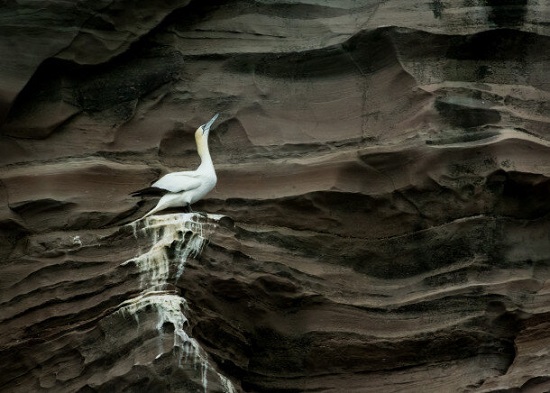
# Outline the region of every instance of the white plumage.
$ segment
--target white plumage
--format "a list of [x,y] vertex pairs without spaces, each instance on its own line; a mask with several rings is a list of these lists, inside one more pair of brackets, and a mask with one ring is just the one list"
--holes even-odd
[[162,177],[151,185],[151,187],[135,192],[131,195],[143,195],[151,192],[160,193],[165,193],[159,201],[157,205],[142,218],[144,218],[164,209],[175,207],[188,206],[203,198],[207,194],[216,186],[217,178],[212,160],[208,148],[208,137],[210,128],[219,115],[217,113],[211,120],[198,128],[195,133],[195,137],[198,153],[201,159],[201,165],[194,171],[187,171],[170,173]]

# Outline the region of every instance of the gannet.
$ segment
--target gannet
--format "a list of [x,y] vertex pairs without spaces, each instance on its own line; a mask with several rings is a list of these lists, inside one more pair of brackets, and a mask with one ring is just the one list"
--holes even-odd
[[217,178],[212,160],[208,148],[208,137],[211,126],[220,114],[216,114],[212,119],[198,128],[195,133],[195,139],[198,153],[201,159],[201,163],[196,170],[170,173],[162,177],[147,188],[132,193],[133,196],[139,196],[152,193],[159,194],[164,194],[156,206],[141,218],[147,217],[157,212],[168,208],[184,206],[190,209],[190,205],[201,199],[213,189],[217,182]]

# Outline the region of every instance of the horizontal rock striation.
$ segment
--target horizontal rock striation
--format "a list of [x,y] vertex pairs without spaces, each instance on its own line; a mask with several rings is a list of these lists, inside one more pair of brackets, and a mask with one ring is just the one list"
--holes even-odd
[[[548,235],[550,179],[549,95],[550,9],[543,1],[308,1],[164,1],[153,5],[115,0],[108,2],[7,3],[0,11],[1,50],[4,66],[0,68],[0,248],[0,390],[12,392],[234,392],[487,392],[546,391],[550,386],[548,342],[550,243]],[[218,174],[218,187],[193,208],[208,215],[172,212],[133,223],[157,202],[129,196],[165,173],[197,165],[193,131],[218,111],[222,114],[210,137],[210,148]]]

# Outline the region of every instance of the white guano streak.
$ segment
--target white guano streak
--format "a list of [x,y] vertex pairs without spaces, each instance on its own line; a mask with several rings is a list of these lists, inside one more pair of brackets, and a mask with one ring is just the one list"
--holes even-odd
[[[187,362],[191,361],[195,368],[200,370],[202,387],[205,393],[208,387],[208,373],[215,374],[220,381],[220,385],[225,392],[230,393],[237,392],[231,381],[211,368],[206,354],[197,341],[188,335],[182,327],[188,322],[184,312],[186,308],[186,300],[181,296],[173,292],[166,291],[166,287],[171,277],[171,264],[175,264],[176,269],[173,279],[176,284],[184,271],[185,265],[189,257],[195,258],[200,255],[210,235],[217,226],[217,222],[223,216],[217,215],[211,215],[205,216],[193,213],[173,214],[148,217],[141,222],[131,223],[135,238],[145,233],[151,240],[151,247],[136,257],[124,262],[123,265],[134,263],[138,268],[141,274],[140,284],[141,294],[121,304],[117,312],[134,318],[139,325],[139,314],[146,308],[153,309],[158,316],[156,327],[160,338],[163,333],[163,326],[167,323],[174,325],[174,346],[181,349],[177,364],[181,366],[183,360]],[[160,351],[156,358],[162,357],[163,348],[159,345]]]
[[[151,239],[152,244],[151,248],[123,264],[135,263],[141,272],[140,286],[142,290],[159,289],[164,289],[170,278],[170,271],[171,263],[176,263],[176,268],[175,282],[177,282],[183,273],[188,258],[199,256],[207,241],[207,237],[214,228],[214,224],[200,222],[206,220],[203,216],[191,213],[146,217],[143,227],[137,223],[131,224],[136,237],[145,232]],[[207,216],[212,220],[217,221],[219,216]]]

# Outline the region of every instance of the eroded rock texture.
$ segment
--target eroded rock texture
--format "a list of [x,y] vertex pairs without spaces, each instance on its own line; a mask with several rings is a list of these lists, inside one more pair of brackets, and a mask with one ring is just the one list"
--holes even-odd
[[[550,235],[550,138],[549,129],[550,67],[550,6],[542,0],[418,1],[414,0],[162,1],[44,2],[6,1],[0,9],[0,122],[0,390],[8,392],[233,392],[541,392],[550,390]],[[173,214],[128,226],[156,203],[128,196],[164,173],[198,165],[192,131],[218,111],[222,114],[209,139],[219,177],[218,187],[194,208],[210,216]]]

